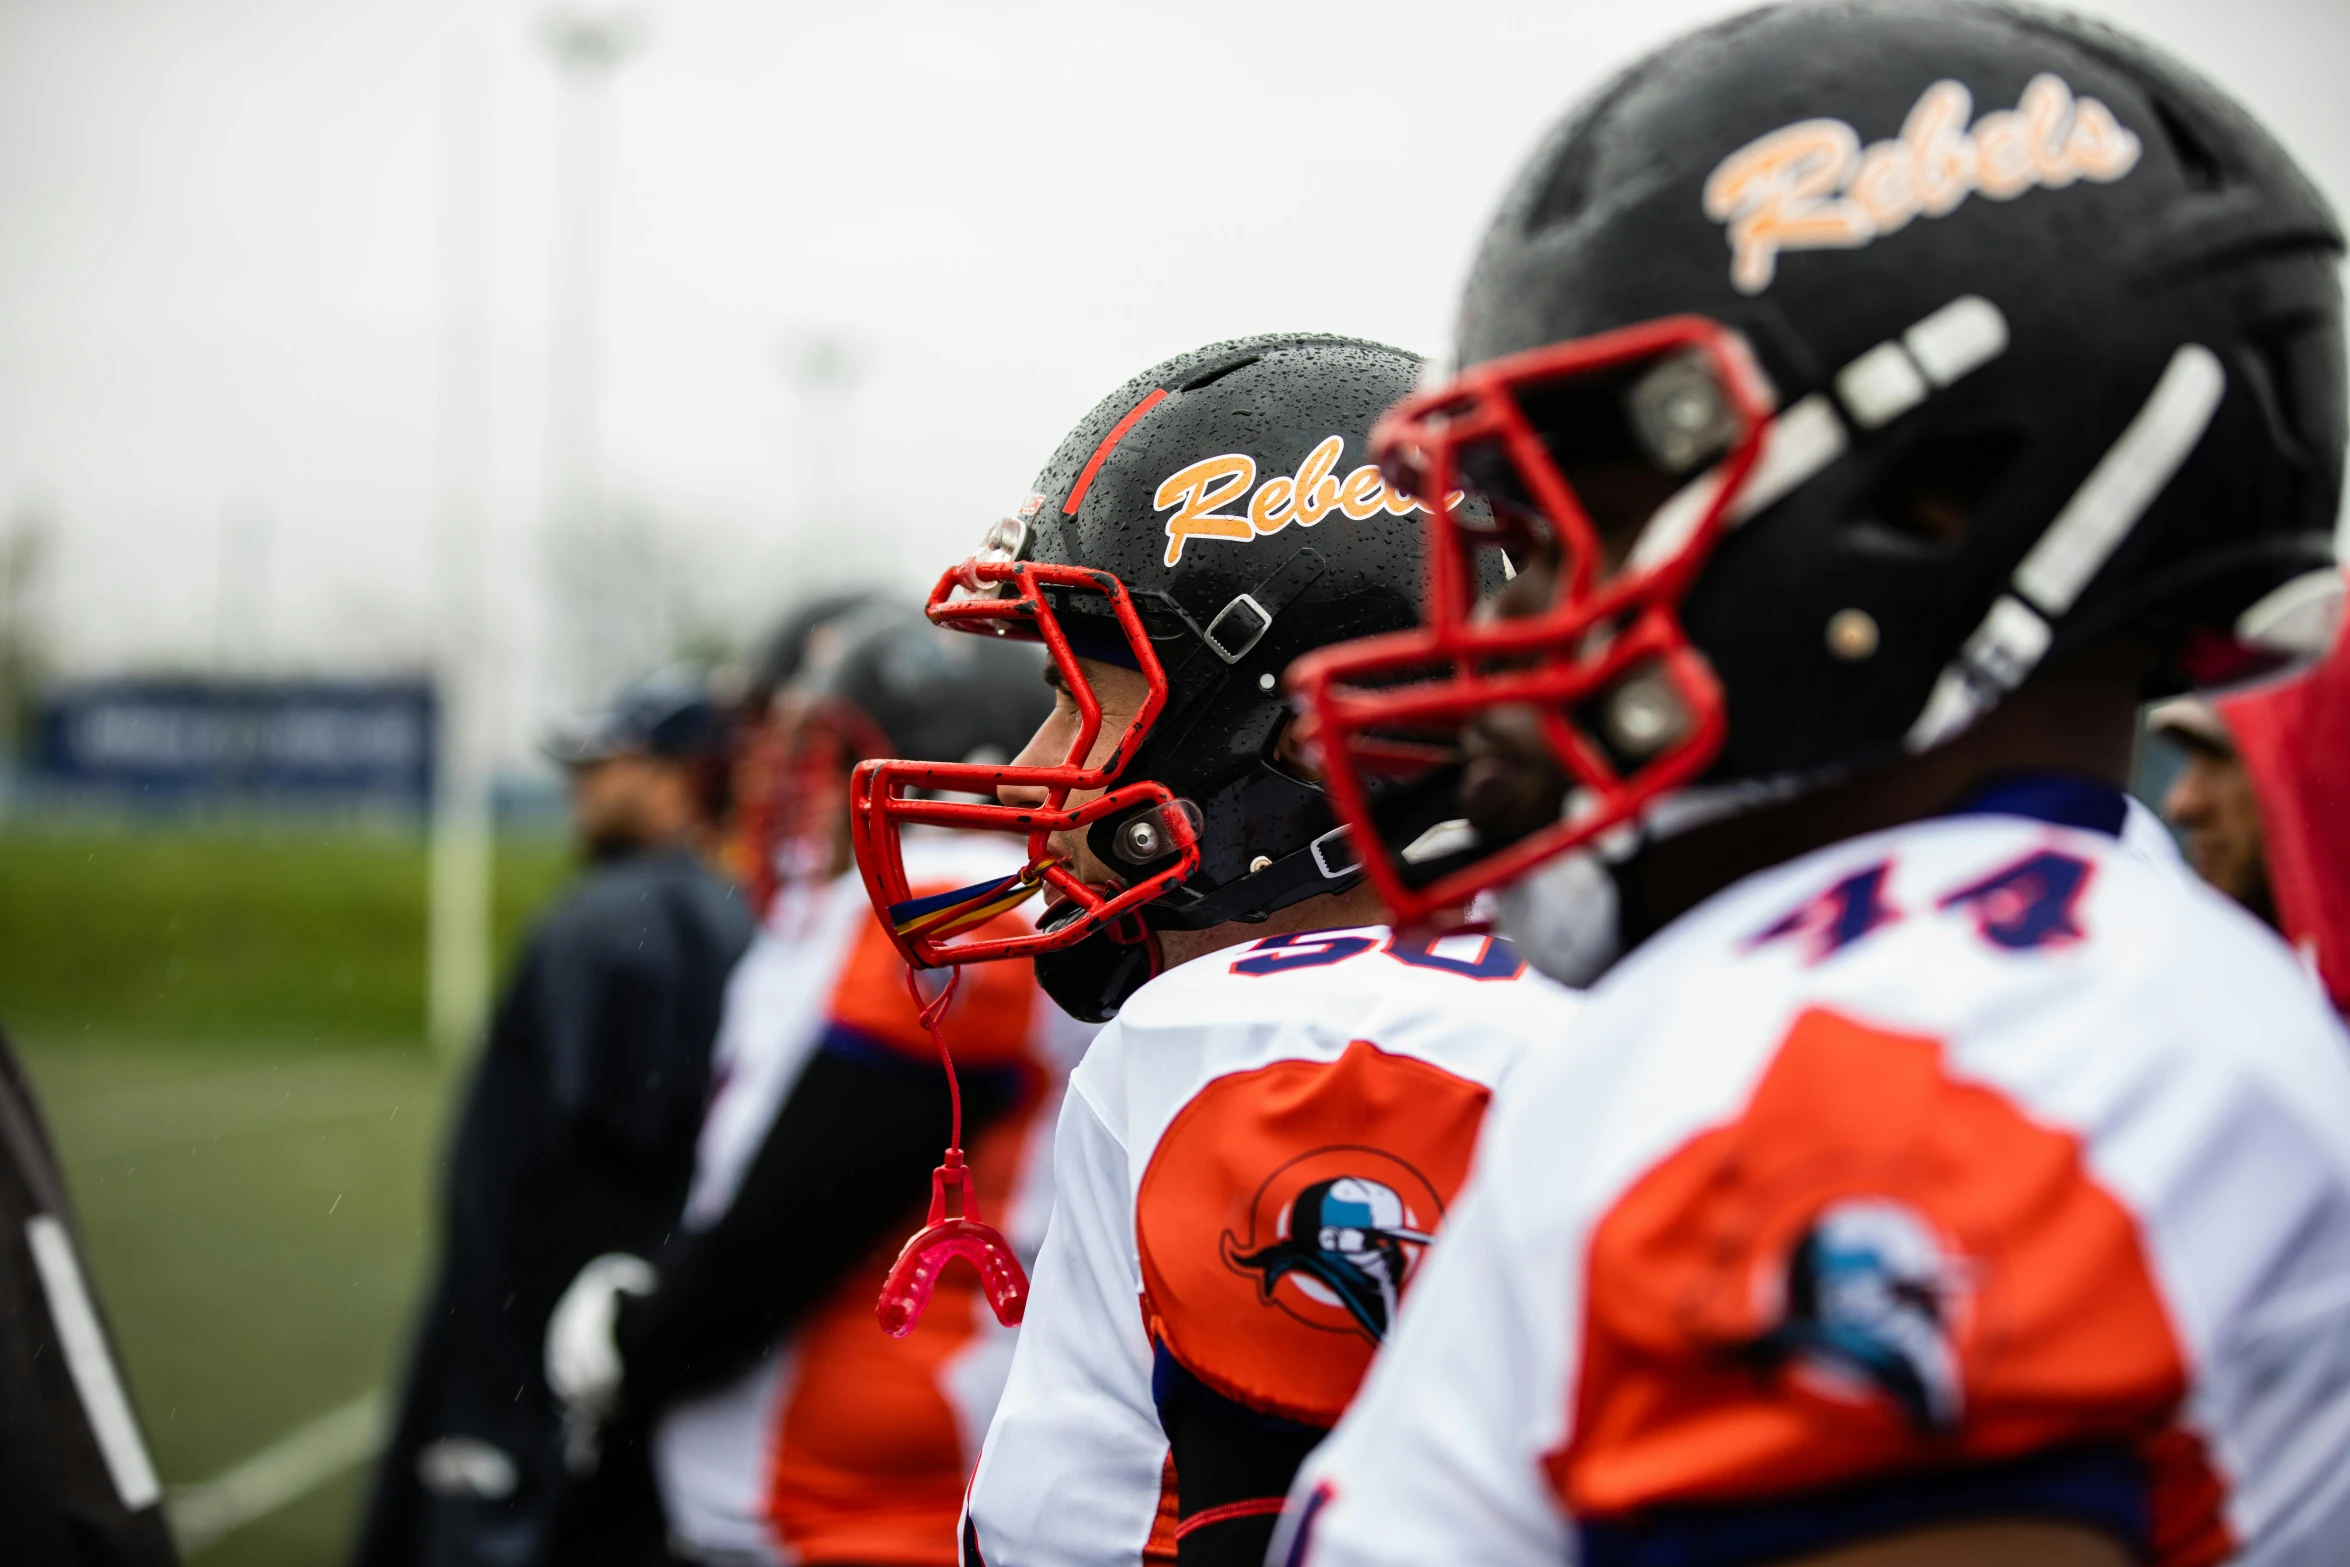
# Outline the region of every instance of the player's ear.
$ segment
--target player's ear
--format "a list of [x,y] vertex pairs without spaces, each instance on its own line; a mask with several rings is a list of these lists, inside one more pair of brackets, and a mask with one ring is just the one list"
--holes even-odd
[[1137,712],[1149,696],[1149,681],[1138,670],[1119,664],[1080,655],[1077,660],[1080,671],[1105,709],[1130,713]]
[[1308,782],[1321,784],[1328,773],[1318,749],[1306,744],[1301,737],[1301,726],[1292,718],[1285,726],[1273,749],[1273,760],[1285,771]]

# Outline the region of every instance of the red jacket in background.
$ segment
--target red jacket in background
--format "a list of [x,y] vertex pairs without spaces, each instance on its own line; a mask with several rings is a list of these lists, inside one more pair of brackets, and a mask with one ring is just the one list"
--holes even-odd
[[2318,665],[2297,677],[2217,700],[2214,704],[2231,732],[2252,783],[2261,813],[2270,879],[2281,931],[2313,964],[2336,1009],[2350,1016],[2350,636],[2338,636],[2332,652]]

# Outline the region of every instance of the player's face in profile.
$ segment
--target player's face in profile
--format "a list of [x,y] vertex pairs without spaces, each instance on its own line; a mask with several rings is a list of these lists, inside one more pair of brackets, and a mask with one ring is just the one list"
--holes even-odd
[[[1147,700],[1149,684],[1139,672],[1106,662],[1080,657],[1075,661],[1101,707],[1101,723],[1084,765],[1097,767],[1109,758]],[[1065,764],[1082,728],[1078,705],[1056,667],[1048,663],[1043,674],[1055,697],[1054,707],[1012,765],[1022,767],[1053,767]],[[1123,880],[1093,855],[1081,833],[1055,833],[1047,843],[1054,856],[1084,882],[1095,887],[1120,887]],[[997,793],[1004,805],[1034,808],[1047,804],[1047,791],[1042,787],[1004,785]],[[1066,805],[1074,809],[1099,796],[1102,790],[1071,790]]]
[[[1488,843],[1512,842],[1558,820],[1568,781],[1543,735],[1536,710],[1522,705],[1498,705],[1481,710],[1464,726],[1461,738],[1463,762],[1459,791],[1462,814]],[[1513,619],[1530,617],[1549,605],[1556,594],[1557,556],[1545,538],[1524,549],[1516,575],[1480,608],[1480,618]]]
[[[1488,843],[1512,843],[1559,820],[1569,779],[1544,735],[1540,715],[1531,706],[1497,705],[1481,711],[1462,731],[1464,763],[1459,790],[1463,815]],[[1652,515],[1673,496],[1679,481],[1630,453],[1598,452],[1561,460],[1561,473],[1585,513],[1597,551],[1596,582],[1602,584],[1623,570]],[[1486,503],[1517,539],[1510,549],[1516,574],[1478,608],[1480,620],[1531,619],[1554,606],[1560,593],[1561,564],[1557,535],[1512,473],[1497,467],[1487,473]]]
[[2204,745],[2187,746],[2185,765],[2162,800],[2163,815],[2184,835],[2188,859],[2205,882],[2264,918],[2270,918],[2271,899],[2259,809],[2248,772],[2237,755]]
[[625,753],[573,767],[569,776],[574,835],[592,858],[607,858],[666,843],[682,837],[691,821],[691,788],[684,770],[675,764],[639,753]]

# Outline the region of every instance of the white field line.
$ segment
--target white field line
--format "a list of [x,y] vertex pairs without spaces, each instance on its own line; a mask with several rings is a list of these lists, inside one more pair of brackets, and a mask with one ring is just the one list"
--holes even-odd
[[341,1472],[373,1456],[383,1437],[385,1407],[381,1390],[377,1388],[294,1429],[273,1444],[210,1480],[169,1488],[166,1511],[182,1553],[193,1556],[221,1538],[290,1503]]

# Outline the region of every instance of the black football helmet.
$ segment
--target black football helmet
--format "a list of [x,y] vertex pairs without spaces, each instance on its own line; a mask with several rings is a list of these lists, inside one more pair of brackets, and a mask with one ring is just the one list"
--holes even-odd
[[[1949,740],[2042,667],[2117,631],[2151,641],[2165,689],[2244,678],[2322,647],[2341,580],[2331,567],[2346,425],[2338,226],[2309,180],[2240,106],[2176,62],[2112,30],[2068,17],[1986,4],[1832,0],[1756,11],[1677,41],[1638,62],[1567,119],[1526,165],[1480,248],[1460,312],[1456,379],[1399,407],[1379,434],[1390,477],[1418,496],[1475,495],[1434,515],[1426,627],[1308,659],[1295,678],[1321,729],[1334,799],[1365,830],[1404,733],[1435,755],[1471,713],[1502,703],[1537,712],[1568,789],[1565,814],[1528,833],[1408,864],[1394,846],[1363,853],[1400,919],[1446,907],[1635,818],[1671,791],[1712,810],[1846,773]],[[1535,541],[1558,552],[1557,597],[1532,619],[1478,622],[1462,561],[1479,546]],[[1409,822],[1384,829],[1389,846],[1415,840]]]
[[1019,751],[1053,707],[1050,692],[1041,678],[1044,657],[1034,645],[951,635],[934,626],[914,604],[867,600],[822,624],[806,641],[804,656],[785,692],[786,705],[799,710],[801,726],[830,723],[855,739],[859,759],[884,755],[933,762],[1006,762]]
[[773,698],[794,680],[805,657],[809,638],[824,626],[854,611],[883,601],[880,595],[866,589],[827,593],[799,604],[782,618],[757,645],[744,672],[742,706],[755,717],[764,714]]
[[784,885],[822,880],[833,874],[852,767],[870,757],[901,757],[940,762],[1002,762],[1017,752],[1051,708],[1039,651],[1031,646],[951,635],[930,624],[917,606],[866,595],[827,604],[834,614],[805,613],[762,731],[762,741],[750,754],[752,786],[746,789],[745,834],[753,855],[750,893],[762,910]]
[[[1034,955],[1040,983],[1074,1016],[1101,1020],[1159,967],[1153,931],[1258,919],[1305,898],[1354,887],[1361,874],[1322,789],[1275,758],[1291,714],[1278,673],[1300,654],[1333,641],[1406,627],[1415,621],[1423,534],[1414,503],[1387,487],[1369,454],[1372,422],[1412,386],[1421,362],[1396,348],[1330,336],[1274,335],[1218,344],[1159,364],[1111,394],[1065,439],[1016,515],[990,529],[980,554],[943,576],[928,611],[942,626],[1044,642],[1081,709],[1094,701],[1075,659],[1082,656],[1142,671],[1153,696],[1106,765],[1085,768],[1099,713],[1061,767],[927,769],[893,761],[862,770],[856,788],[859,861],[909,960],[926,965]],[[1027,872],[1006,885],[912,906],[895,848],[898,828],[916,820],[1020,833],[1031,845]],[[1055,898],[1034,937],[954,944],[952,934],[1042,886]],[[1048,834],[1075,830],[1124,885],[1088,888],[1046,852]],[[1042,786],[1052,802],[1043,810],[927,801],[924,791],[993,791],[1005,783]],[[1072,789],[1106,791],[1077,811],[1065,807]]]

